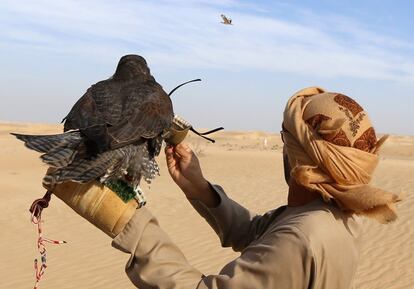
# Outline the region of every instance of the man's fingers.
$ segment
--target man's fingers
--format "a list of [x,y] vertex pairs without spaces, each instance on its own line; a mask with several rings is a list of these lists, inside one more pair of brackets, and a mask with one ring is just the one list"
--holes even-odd
[[181,143],[176,146],[175,147],[175,152],[179,154],[181,157],[186,158],[190,158],[192,154],[192,152],[191,148],[187,145],[183,143]]
[[173,147],[169,146],[168,145],[165,149],[165,153],[166,157],[167,166],[169,169],[175,167],[176,165],[176,159],[174,155],[175,154],[174,151]]
[[168,161],[172,160],[174,156],[174,152],[172,147],[166,147],[165,149],[165,153],[167,161]]
[[172,156],[172,155],[174,152],[174,148],[171,146],[166,146],[165,149],[165,153],[167,157]]

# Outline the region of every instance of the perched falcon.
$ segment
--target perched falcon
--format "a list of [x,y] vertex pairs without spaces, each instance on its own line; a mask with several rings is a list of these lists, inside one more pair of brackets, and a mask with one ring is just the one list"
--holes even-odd
[[232,23],[232,19],[228,18],[223,14],[221,14],[221,17],[223,21],[220,23],[227,25],[233,25]]
[[64,134],[38,136],[13,134],[19,139],[25,142],[26,147],[42,153],[41,159],[52,168],[43,179],[43,183],[48,187],[67,181],[73,181],[82,183],[97,179],[103,183],[112,180],[122,180],[138,191],[141,178],[149,182],[160,172],[154,157],[159,154],[163,138],[163,133],[171,127],[174,115],[171,100],[167,94],[151,75],[145,59],[137,55],[126,55],[120,59],[114,75],[110,78],[92,85],[76,103],[64,120]]

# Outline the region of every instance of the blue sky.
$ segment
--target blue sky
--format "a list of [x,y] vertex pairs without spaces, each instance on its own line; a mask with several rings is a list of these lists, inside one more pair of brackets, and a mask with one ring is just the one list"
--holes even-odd
[[[341,92],[355,98],[368,112],[378,132],[414,135],[413,113],[414,101],[414,21],[411,14],[414,9],[413,1],[332,1],[239,1],[235,0],[111,1],[84,1],[66,0],[44,1],[18,1],[0,0],[0,95],[2,102],[0,109],[0,120],[58,123],[90,85],[112,75],[121,55],[132,53],[145,57],[155,78],[168,91],[181,82],[195,78],[203,78],[202,82],[183,87],[172,96],[175,111],[198,127],[210,128],[220,126],[230,130],[259,130],[273,132],[279,132],[283,108],[289,96],[303,87],[317,85],[332,91]],[[226,26],[219,23],[222,12],[233,19],[234,26]]]

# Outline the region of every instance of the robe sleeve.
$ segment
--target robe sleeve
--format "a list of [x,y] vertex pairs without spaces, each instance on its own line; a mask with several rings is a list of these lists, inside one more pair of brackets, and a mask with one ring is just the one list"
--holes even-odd
[[241,256],[225,266],[218,275],[212,275],[206,276],[190,265],[180,250],[170,239],[164,231],[160,228],[156,219],[147,208],[140,208],[123,230],[112,242],[112,246],[131,255],[126,265],[126,273],[136,287],[142,289],[156,288],[161,289],[245,289],[258,288],[265,289],[284,288],[288,289],[295,288],[307,288],[314,268],[313,254],[301,232],[294,228],[281,228],[262,239],[257,240],[242,251]]
[[250,244],[254,240],[260,236],[264,232],[268,225],[278,214],[275,214],[276,210],[270,211],[262,216],[250,211],[233,200],[228,197],[220,186],[216,185],[211,185],[212,189],[216,192],[220,200],[219,206],[212,208],[207,207],[200,201],[192,199],[189,199],[190,203],[196,210],[210,225],[219,237],[223,247],[232,247],[235,252],[240,252]]

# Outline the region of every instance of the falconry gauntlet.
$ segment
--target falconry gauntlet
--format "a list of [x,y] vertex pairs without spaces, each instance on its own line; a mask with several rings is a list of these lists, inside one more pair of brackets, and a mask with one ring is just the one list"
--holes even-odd
[[113,238],[120,233],[133,215],[135,211],[139,206],[135,198],[125,203],[117,194],[107,187],[96,181],[92,181],[88,183],[84,184],[72,182],[66,182],[55,186],[52,192],[69,206],[76,212],[108,235]]

